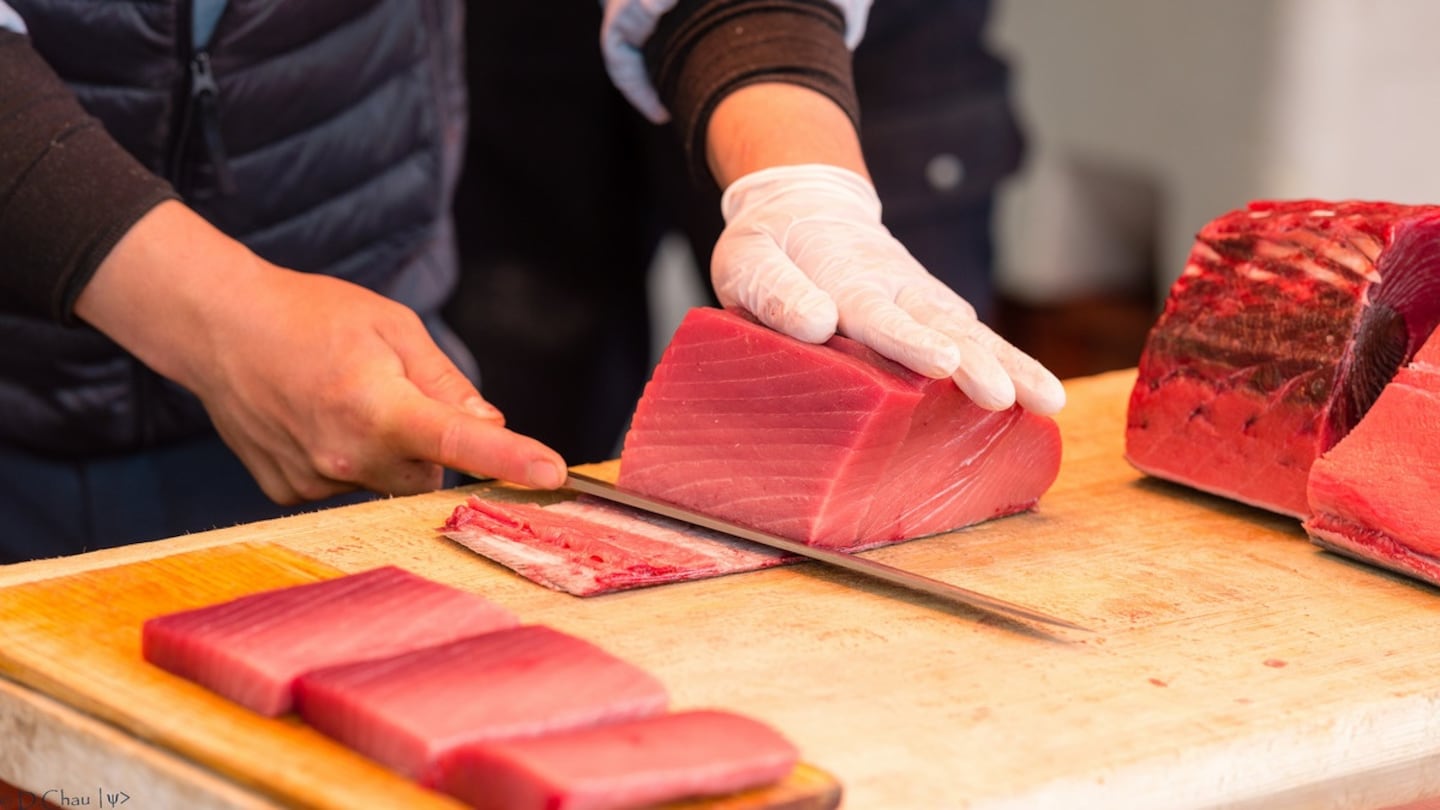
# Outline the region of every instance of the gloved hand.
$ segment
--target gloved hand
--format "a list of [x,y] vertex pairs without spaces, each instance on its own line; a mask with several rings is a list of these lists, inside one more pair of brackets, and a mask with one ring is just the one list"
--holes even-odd
[[871,183],[859,174],[836,166],[810,164],[776,166],[747,174],[732,182],[721,199],[726,225],[712,256],[712,281],[721,304],[742,306],[770,327],[804,341],[820,344],[839,332],[924,375],[937,379],[949,376],[977,405],[998,411],[1017,403],[1038,414],[1052,414],[1065,404],[1064,388],[1053,374],[980,322],[973,307],[923,268],[881,223],[881,203]]

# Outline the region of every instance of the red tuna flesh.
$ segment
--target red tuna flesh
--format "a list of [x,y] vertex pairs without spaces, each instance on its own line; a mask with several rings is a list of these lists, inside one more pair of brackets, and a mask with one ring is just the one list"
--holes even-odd
[[1299,518],[1307,515],[1306,482],[1313,460],[1352,429],[1393,374],[1413,355],[1440,320],[1440,207],[1312,201],[1257,202],[1212,221],[1200,231],[1184,272],[1172,288],[1163,312],[1147,339],[1129,404],[1126,443],[1127,460],[1145,473]]
[[172,673],[202,685],[261,714],[276,716],[291,710],[294,683],[301,674],[322,667],[385,656],[516,625],[519,620],[507,610],[479,596],[422,578],[392,565],[353,575],[249,595],[229,602],[153,618],[143,623],[141,652],[146,660]]
[[352,749],[430,787],[435,782],[439,758],[461,745],[501,739],[524,737],[661,714],[666,710],[669,695],[655,677],[583,640],[543,626],[529,624],[382,659],[318,670],[300,677],[296,689],[297,708],[304,722]]
[[1390,382],[1358,425],[1314,464],[1310,473],[1308,495],[1312,515],[1304,527],[1319,545],[1440,585],[1440,522],[1434,507],[1440,500],[1440,331],[1430,337],[1411,363]]
[[687,313],[644,391],[623,446],[618,484],[624,488],[813,545],[853,549],[945,531],[1031,508],[1058,475],[1061,445],[1055,422],[1015,407],[1003,412],[986,411],[973,403],[948,379],[932,381],[840,335],[819,346],[786,337],[735,311],[698,308]]
[[584,497],[547,506],[481,500],[473,496],[455,510],[442,529],[447,537],[547,587],[583,596],[657,584],[703,578],[774,566],[789,559],[785,554],[744,544],[724,535]]
[[722,795],[778,782],[794,770],[799,753],[786,739],[766,725],[744,717],[719,711],[693,711],[534,738],[462,747],[443,761],[437,788],[481,810],[618,810],[643,807],[686,798]]

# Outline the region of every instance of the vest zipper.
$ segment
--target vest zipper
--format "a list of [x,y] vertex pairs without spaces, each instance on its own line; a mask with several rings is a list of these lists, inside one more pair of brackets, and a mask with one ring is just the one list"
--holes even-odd
[[172,142],[167,173],[171,181],[183,196],[194,191],[193,168],[196,160],[202,160],[213,169],[217,190],[226,197],[236,193],[234,174],[229,164],[219,125],[219,89],[214,77],[208,51],[198,50],[188,56],[188,77],[175,137]]
[[234,176],[228,161],[219,125],[219,89],[212,71],[208,51],[200,50],[193,55],[190,64],[191,90],[190,96],[201,137],[200,142],[207,160],[213,168],[218,188],[223,196],[233,196],[236,192]]
[[236,191],[234,175],[228,161],[219,124],[219,88],[214,76],[208,49],[210,34],[196,31],[197,0],[179,0],[176,5],[176,56],[186,71],[176,96],[171,141],[166,163],[166,177],[184,198],[195,193],[195,167],[207,163],[212,168],[216,188],[223,197],[233,195]]
[[[236,191],[234,176],[227,158],[219,125],[219,89],[212,70],[208,50],[196,47],[193,36],[194,0],[183,0],[177,4],[176,36],[177,56],[187,68],[185,80],[177,91],[176,110],[170,145],[166,158],[165,176],[184,198],[195,191],[194,168],[201,159],[213,168],[217,190],[223,195],[233,195]],[[150,447],[155,441],[154,423],[148,413],[161,384],[156,374],[137,360],[133,364],[135,435],[140,447]]]

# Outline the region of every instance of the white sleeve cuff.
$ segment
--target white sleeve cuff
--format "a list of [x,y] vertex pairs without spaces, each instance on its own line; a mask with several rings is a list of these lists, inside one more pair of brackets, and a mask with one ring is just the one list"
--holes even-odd
[[873,0],[831,0],[841,11],[844,17],[846,25],[845,41],[848,48],[852,51],[861,43],[865,32],[868,16]]
[[24,34],[28,33],[23,20],[18,13],[3,0],[0,0],[0,30],[8,30],[20,34]]
[[649,78],[644,61],[643,47],[654,31],[660,17],[673,8],[678,0],[600,0],[606,5],[601,32],[601,47],[608,74],[614,84],[636,109],[656,124],[667,122],[669,116]]

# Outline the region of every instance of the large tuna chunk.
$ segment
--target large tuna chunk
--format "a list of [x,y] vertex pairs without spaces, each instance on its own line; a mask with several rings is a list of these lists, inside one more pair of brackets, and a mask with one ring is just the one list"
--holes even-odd
[[394,654],[518,624],[516,615],[480,596],[428,580],[392,565],[361,573],[244,596],[231,601],[146,620],[142,629],[142,653],[146,660],[172,673],[198,683],[259,713],[274,716],[290,711],[295,680],[308,670]]
[[825,345],[811,345],[784,336],[735,311],[698,308],[688,313],[664,354],[636,410],[622,453],[618,483],[621,487],[814,545],[852,549],[944,531],[1031,508],[1058,474],[1061,446],[1056,423],[1016,407],[999,413],[975,406],[950,380],[931,380],[905,369],[856,342],[837,336]]
[[1308,493],[1312,516],[1304,525],[1313,539],[1321,545],[1440,585],[1440,522],[1435,505],[1440,502],[1440,332],[1436,333],[1385,389],[1355,429],[1313,464]]
[[1413,355],[1440,320],[1440,207],[1380,203],[1258,202],[1206,224],[1147,341],[1130,401],[1126,438],[1126,457],[1143,472],[1278,512],[1301,517],[1307,516],[1306,481],[1313,461],[1355,426],[1388,380]]

